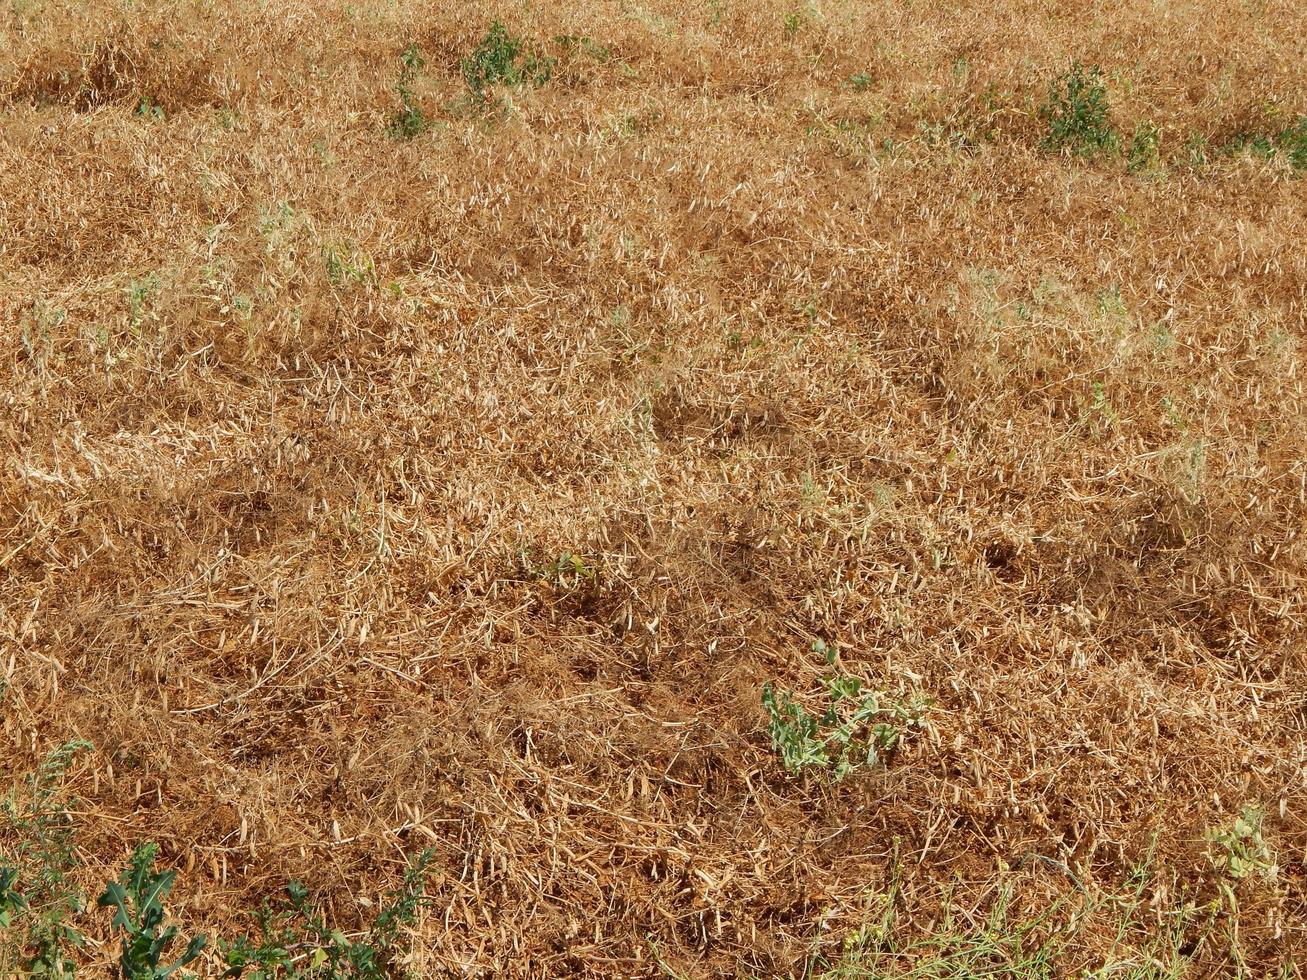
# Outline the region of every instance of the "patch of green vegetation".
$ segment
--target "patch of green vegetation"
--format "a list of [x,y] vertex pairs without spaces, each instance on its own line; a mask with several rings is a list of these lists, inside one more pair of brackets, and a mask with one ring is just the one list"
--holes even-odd
[[1146,172],[1153,169],[1159,163],[1159,144],[1160,130],[1155,126],[1146,122],[1137,124],[1126,151],[1128,169],[1132,173]]
[[853,91],[858,92],[863,92],[869,89],[873,83],[873,79],[869,72],[864,71],[860,71],[849,76],[848,82]]
[[[1065,865],[1031,853],[1014,870],[1038,861],[1064,873],[1073,885],[1035,911],[1019,911],[1016,884],[1010,879],[998,887],[981,918],[965,915],[947,895],[943,916],[922,931],[909,929],[898,922],[899,890],[897,870],[886,892],[872,895],[868,902],[868,922],[843,939],[837,950],[811,959],[807,974],[817,980],[976,980],[995,977],[1010,980],[1052,980],[1063,977],[1130,980],[1178,980],[1189,975],[1190,956],[1211,931],[1211,913],[1185,899],[1182,885],[1158,882],[1152,848],[1117,888],[1090,888],[1075,879]],[[1089,952],[1084,938],[1091,932],[1108,937],[1106,951]],[[1156,908],[1157,895],[1178,893],[1177,898],[1165,908]]]
[[1275,140],[1277,151],[1285,156],[1293,168],[1297,171],[1307,170],[1307,115],[1299,115],[1292,126],[1285,129],[1278,134]]
[[[1260,882],[1259,889],[1280,892],[1279,870],[1273,853],[1264,835],[1264,811],[1258,805],[1245,805],[1235,819],[1228,824],[1210,828],[1205,836],[1209,846],[1207,856],[1212,866],[1218,897],[1208,905],[1213,919],[1225,912],[1225,930],[1230,955],[1239,976],[1249,975],[1246,970],[1246,952],[1240,936],[1239,923],[1240,892],[1247,892],[1255,879]],[[1291,961],[1279,974],[1284,977],[1301,977]]]
[[1091,414],[1100,426],[1108,430],[1114,430],[1119,428],[1121,421],[1120,417],[1107,395],[1105,387],[1101,382],[1095,381],[1092,386]]
[[256,915],[260,933],[257,941],[246,936],[222,948],[227,969],[222,975],[230,978],[247,977],[251,980],[345,980],[385,980],[395,974],[402,928],[414,925],[434,852],[426,849],[411,861],[400,887],[393,891],[362,937],[352,939],[328,924],[322,912],[310,900],[307,888],[300,882],[291,882],[287,889],[288,898],[277,910],[267,905]]
[[497,84],[512,87],[530,84],[539,87],[551,79],[556,59],[539,55],[527,49],[524,41],[519,37],[510,34],[502,22],[495,20],[484,37],[469,55],[462,59],[460,66],[463,77],[473,97],[480,101],[485,101],[487,89]]
[[31,775],[15,783],[0,801],[0,815],[18,843],[0,862],[0,934],[0,977],[18,972],[51,978],[73,977],[75,971],[73,955],[85,945],[81,932],[68,921],[83,910],[83,897],[69,878],[77,862],[72,843],[72,824],[62,790],[67,772],[78,754],[90,748],[90,744],[78,738],[51,750]]
[[585,580],[595,579],[596,567],[578,554],[564,553],[554,560],[537,565],[532,568],[533,577],[541,579],[561,588],[574,588]]
[[[76,755],[91,746],[77,739],[50,752],[32,775],[15,783],[0,801],[7,833],[18,842],[0,861],[0,975],[70,980],[77,975],[77,955],[86,945],[82,930],[69,921],[87,911],[81,895],[68,880],[77,863],[68,801],[60,793],[66,773]],[[425,899],[425,886],[434,854],[429,849],[413,857],[399,887],[391,892],[364,933],[350,936],[330,924],[322,912],[309,901],[307,887],[294,881],[288,888],[289,902],[275,911],[266,905],[256,916],[260,935],[219,943],[226,969],[222,976],[252,980],[387,980],[400,975],[406,929],[414,924]],[[113,975],[119,980],[159,980],[190,975],[184,969],[199,959],[207,944],[207,936],[195,935],[181,945],[179,926],[169,923],[165,905],[178,879],[176,870],[156,870],[158,845],[149,842],[136,847],[120,877],[104,886],[96,905],[112,912],[111,927],[120,940]]]
[[1229,825],[1212,828],[1206,833],[1209,844],[1208,856],[1218,874],[1217,885],[1230,908],[1236,911],[1238,906],[1234,884],[1255,877],[1274,879],[1279,872],[1263,834],[1264,813],[1260,808],[1246,805]]
[[1122,317],[1129,313],[1119,285],[1114,285],[1094,291],[1093,297],[1100,317]]
[[975,927],[959,921],[953,908],[931,934],[913,939],[895,936],[892,904],[884,901],[880,920],[846,937],[836,960],[821,962],[814,976],[820,980],[907,980],[911,978],[951,978],[963,980],[984,977],[1005,977],[1014,980],[1041,980],[1054,977],[1054,968],[1067,940],[1046,926],[1060,908],[1056,904],[1039,914],[1019,918],[1012,910],[1012,889],[1004,888],[996,897],[982,925]]
[[859,164],[867,162],[874,155],[874,137],[876,129],[884,122],[878,115],[866,114],[853,118],[829,117],[817,110],[813,110],[811,119],[806,128],[806,134],[822,143],[835,157]]
[[328,279],[333,287],[342,288],[365,283],[375,278],[375,268],[372,258],[364,251],[352,243],[343,243],[324,246],[323,253]]
[[149,306],[161,289],[160,278],[154,273],[149,273],[144,276],[130,281],[124,291],[128,306],[130,327],[134,332],[138,330],[146,317]]
[[414,82],[426,64],[418,44],[410,43],[400,55],[400,75],[395,87],[401,104],[388,123],[387,131],[392,138],[403,141],[412,139],[424,132],[430,125],[418,103],[412,87]]
[[1201,169],[1208,164],[1208,141],[1202,134],[1192,133],[1186,140],[1182,151],[1181,162],[1190,168],[1196,170]]
[[1098,66],[1084,67],[1077,62],[1050,83],[1045,104],[1040,108],[1040,115],[1048,128],[1041,145],[1047,150],[1069,152],[1082,157],[1090,157],[1118,150],[1120,137],[1109,119],[1108,94],[1102,71]]
[[768,731],[785,770],[796,774],[811,769],[827,772],[837,781],[856,771],[876,767],[895,749],[906,732],[922,726],[929,700],[917,695],[903,700],[864,687],[863,679],[844,672],[837,664],[838,653],[835,647],[819,640],[813,646],[834,670],[821,680],[827,700],[823,711],[812,714],[794,699],[794,692],[777,693],[770,682],[763,686],[762,702],[769,716]]
[[121,980],[163,980],[195,960],[206,945],[207,937],[200,935],[190,938],[178,959],[169,965],[164,965],[166,952],[179,932],[176,925],[163,926],[165,915],[163,904],[175,883],[176,870],[154,871],[154,863],[158,849],[157,844],[148,843],[137,846],[128,865],[118,880],[108,884],[98,900],[99,906],[113,908],[113,928],[121,933],[118,973]]
[[135,110],[135,115],[141,118],[151,121],[164,121],[166,117],[165,110],[151,99],[147,96],[140,99]]
[[1297,117],[1293,124],[1278,131],[1242,132],[1219,148],[1221,155],[1232,155],[1246,152],[1261,160],[1284,159],[1295,172],[1307,170],[1307,115]]
[[34,303],[31,312],[22,318],[18,341],[25,356],[38,374],[44,373],[54,353],[54,333],[67,321],[67,312],[43,300]]

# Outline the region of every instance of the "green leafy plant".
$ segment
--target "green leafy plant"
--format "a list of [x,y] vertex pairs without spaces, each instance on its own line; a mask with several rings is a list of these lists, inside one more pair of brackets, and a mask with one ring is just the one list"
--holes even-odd
[[493,85],[520,86],[528,83],[537,86],[545,84],[552,76],[555,59],[538,55],[526,49],[525,43],[521,38],[510,34],[502,22],[495,20],[484,37],[470,54],[461,60],[460,66],[464,80],[476,100],[486,100],[486,90]]
[[1077,62],[1050,83],[1046,101],[1039,114],[1049,128],[1041,144],[1049,151],[1067,151],[1086,157],[1117,150],[1120,138],[1109,120],[1108,94],[1101,69],[1095,65],[1087,69]]
[[[900,900],[897,853],[888,888],[868,894],[864,923],[811,958],[805,975],[817,980],[900,980],[1004,978],[1011,980],[1045,980],[1072,976],[1090,980],[1176,980],[1189,975],[1190,957],[1210,932],[1211,922],[1185,897],[1182,883],[1160,880],[1153,867],[1153,849],[1117,887],[1081,883],[1063,863],[1032,853],[1023,856],[993,895],[982,917],[966,914],[947,891],[941,895],[942,915],[931,920],[924,929],[898,919]],[[1037,862],[1066,875],[1072,885],[1032,909],[1020,901],[1017,876],[1024,866]],[[1163,906],[1159,917],[1158,893],[1177,895]],[[1110,942],[1108,949],[1092,948],[1106,937]]]
[[130,328],[137,333],[147,317],[150,305],[161,289],[161,283],[157,274],[151,272],[139,278],[130,280],[124,291],[128,307]]
[[1196,170],[1202,169],[1209,163],[1209,146],[1206,137],[1198,133],[1192,133],[1187,138],[1184,144],[1181,158],[1182,162],[1190,168]]
[[334,288],[346,288],[353,285],[359,285],[375,279],[375,267],[371,256],[353,243],[345,243],[324,245],[323,256],[329,281]]
[[1264,812],[1256,806],[1245,806],[1230,825],[1210,829],[1206,836],[1209,843],[1208,857],[1218,874],[1217,886],[1231,910],[1238,910],[1234,888],[1234,884],[1255,877],[1273,879],[1278,872],[1273,856],[1264,838],[1263,832]]
[[409,862],[400,887],[390,893],[388,902],[384,905],[374,920],[370,930],[370,934],[373,944],[389,957],[395,947],[402,927],[411,927],[416,921],[417,912],[425,900],[424,894],[426,882],[436,853],[429,848],[420,852]]
[[1149,123],[1140,123],[1135,129],[1127,149],[1127,165],[1131,173],[1145,172],[1155,167],[1159,159],[1159,138],[1160,132],[1157,127]]
[[580,555],[571,553],[563,553],[553,560],[538,564],[533,563],[529,557],[524,556],[530,576],[549,583],[561,590],[570,590],[578,588],[584,583],[593,581],[597,574],[597,567]]
[[[764,685],[761,701],[769,716],[768,732],[786,770],[794,774],[811,768],[828,772],[838,781],[857,770],[876,767],[896,748],[905,732],[921,726],[930,701],[918,695],[902,701],[880,692],[865,689],[863,680],[838,668],[822,680],[827,706],[819,713],[811,713],[795,700],[793,691],[777,693],[770,682]],[[824,655],[833,667],[838,657],[835,648],[819,640],[813,650]]]
[[873,83],[873,79],[870,73],[865,71],[860,71],[849,76],[848,82],[853,91],[858,92],[863,92],[869,89]]
[[206,944],[207,938],[201,934],[190,939],[180,957],[170,965],[163,964],[166,951],[178,934],[176,925],[163,926],[165,913],[163,904],[175,883],[176,870],[156,872],[153,867],[158,849],[157,844],[147,843],[137,846],[120,878],[108,884],[98,900],[98,905],[114,909],[112,927],[122,932],[118,970],[121,980],[162,980],[196,959]]
[[1299,116],[1292,125],[1278,131],[1262,131],[1242,132],[1216,149],[1219,155],[1229,155],[1245,152],[1263,160],[1270,160],[1282,156],[1295,172],[1307,169],[1307,116]]
[[18,841],[11,855],[6,855],[0,870],[0,923],[15,948],[5,949],[8,943],[0,942],[0,974],[13,964],[26,975],[53,978],[73,977],[75,970],[73,951],[84,946],[84,938],[68,920],[82,910],[83,898],[67,877],[75,865],[71,822],[61,792],[66,774],[77,754],[90,748],[90,743],[79,739],[67,742],[48,753],[33,773],[13,786],[0,803],[6,824]]
[[1302,171],[1307,170],[1307,115],[1299,115],[1295,123],[1278,134],[1276,138],[1277,151],[1283,154],[1295,171]]
[[434,852],[426,849],[410,862],[401,886],[393,892],[362,937],[352,939],[339,930],[331,928],[309,897],[308,890],[299,882],[290,882],[287,901],[277,911],[265,905],[258,915],[260,938],[244,937],[223,947],[227,967],[223,977],[257,980],[380,980],[391,976],[398,956],[401,929],[415,924]]
[[14,952],[10,947],[10,939],[8,931],[15,921],[24,916],[29,907],[25,898],[17,888],[18,872],[16,868],[0,867],[0,930],[6,930],[0,936],[0,970],[9,971]]
[[1090,415],[1096,426],[1108,430],[1113,430],[1120,426],[1120,417],[1108,396],[1104,385],[1100,382],[1094,381],[1091,387],[1092,396],[1090,406]]
[[135,113],[137,116],[151,121],[163,121],[166,115],[164,109],[148,97],[144,97],[138,103]]
[[[76,976],[75,954],[86,941],[68,920],[84,911],[82,897],[66,879],[76,863],[68,805],[60,790],[74,757],[91,746],[77,739],[51,751],[32,774],[14,784],[0,800],[7,836],[17,840],[0,861],[0,977],[20,976],[67,980]],[[389,893],[365,933],[349,936],[332,925],[310,901],[307,887],[295,882],[288,887],[289,902],[276,912],[266,905],[258,915],[262,935],[222,945],[228,976],[262,980],[387,980],[397,975],[404,930],[416,922],[434,852],[426,849],[411,859],[400,886]],[[165,904],[177,880],[176,870],[155,870],[158,846],[150,842],[136,847],[120,877],[106,885],[96,904],[112,910],[112,928],[121,938],[114,974],[120,980],[159,980],[179,974],[199,957],[208,942],[204,935],[193,936],[178,952],[179,928],[167,922]]]
[[400,74],[395,88],[400,100],[400,107],[392,116],[387,127],[388,133],[397,140],[409,140],[419,135],[429,127],[429,123],[417,102],[412,85],[426,64],[420,49],[416,43],[410,43],[402,52],[400,58]]
[[14,868],[0,868],[0,928],[6,928],[10,926],[16,916],[25,911],[27,907],[26,899],[14,888],[19,873]]

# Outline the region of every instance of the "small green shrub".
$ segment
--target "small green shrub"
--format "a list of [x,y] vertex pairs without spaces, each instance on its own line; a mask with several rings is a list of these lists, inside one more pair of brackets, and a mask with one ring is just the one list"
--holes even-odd
[[1281,132],[1276,138],[1276,149],[1285,156],[1295,171],[1307,170],[1307,115],[1300,115],[1296,120],[1294,124]]
[[1218,874],[1217,886],[1232,911],[1238,908],[1233,884],[1255,877],[1273,879],[1278,872],[1273,856],[1263,836],[1264,813],[1260,808],[1246,805],[1230,825],[1210,829],[1206,836],[1209,843],[1208,857]]
[[1041,144],[1048,151],[1067,151],[1085,157],[1118,150],[1119,138],[1109,119],[1108,94],[1101,69],[1096,66],[1086,69],[1077,61],[1070,69],[1057,77],[1050,84],[1046,101],[1039,114],[1049,128]]
[[1243,132],[1218,148],[1219,154],[1228,155],[1247,152],[1263,160],[1270,160],[1282,156],[1295,172],[1307,169],[1307,116],[1299,116],[1293,124],[1277,132]]
[[594,579],[597,570],[581,556],[570,553],[564,553],[555,560],[536,566],[533,570],[534,576],[564,588],[576,587],[582,580]]
[[1182,162],[1191,169],[1200,170],[1208,164],[1209,148],[1207,138],[1201,134],[1193,133],[1186,139],[1183,149]]
[[122,932],[118,970],[121,980],[163,980],[197,958],[208,941],[203,934],[190,939],[180,957],[170,965],[163,964],[166,951],[178,934],[177,926],[162,927],[165,916],[163,903],[172,889],[176,876],[175,869],[156,873],[152,867],[159,848],[153,842],[137,846],[128,865],[118,880],[108,884],[98,900],[98,905],[114,909],[112,927]]
[[401,69],[396,89],[401,105],[388,122],[387,131],[395,139],[403,141],[412,139],[429,128],[429,123],[417,102],[412,85],[426,64],[420,49],[415,43],[410,43],[400,55]]
[[[68,806],[60,791],[74,756],[91,745],[77,739],[51,751],[32,774],[16,782],[0,800],[0,813],[17,843],[6,851],[0,871],[0,978],[23,976],[70,980],[76,976],[75,953],[85,946],[83,935],[67,920],[84,912],[82,898],[66,879],[76,864]],[[361,936],[348,937],[309,902],[307,887],[295,882],[288,887],[289,903],[275,913],[266,904],[258,915],[261,936],[221,944],[227,969],[223,976],[262,980],[383,980],[397,976],[404,929],[415,923],[434,853],[427,849],[412,859],[399,887],[389,893],[368,929]],[[199,957],[208,940],[202,935],[191,938],[172,962],[166,962],[179,931],[176,925],[167,925],[164,905],[176,881],[176,870],[155,871],[157,844],[138,845],[118,880],[107,883],[96,905],[113,910],[112,927],[121,937],[114,975],[120,980],[159,980],[179,974]]]
[[1127,149],[1127,165],[1131,173],[1146,172],[1156,166],[1159,160],[1159,140],[1160,132],[1157,127],[1149,123],[1140,123],[1135,129]]
[[85,944],[81,933],[68,921],[82,910],[83,897],[67,878],[76,864],[68,806],[61,793],[65,777],[74,757],[91,746],[81,739],[69,741],[49,752],[34,772],[14,785],[0,803],[6,825],[18,840],[13,852],[5,856],[6,866],[0,867],[0,925],[8,934],[0,938],[0,974],[15,966],[25,974],[55,978],[73,977],[75,970],[73,954]]
[[165,120],[166,114],[163,108],[147,96],[139,100],[135,113],[136,116],[151,121],[156,121],[160,122]]
[[322,914],[310,901],[307,889],[299,882],[290,882],[287,901],[279,911],[265,906],[257,916],[261,933],[258,941],[245,937],[223,947],[227,970],[221,975],[230,978],[246,977],[250,980],[382,980],[393,975],[402,927],[414,924],[434,852],[429,850],[421,852],[408,866],[401,887],[392,892],[363,938],[351,939],[339,930],[329,927]]
[[863,92],[869,89],[873,82],[872,76],[867,71],[861,71],[850,75],[848,81],[853,91],[858,92]]
[[512,87],[527,84],[538,86],[545,84],[552,76],[555,59],[540,56],[525,49],[525,42],[519,37],[511,35],[500,21],[496,20],[474,50],[461,61],[460,67],[467,86],[476,99],[484,101],[488,87],[498,84]]
[[[822,680],[827,702],[824,711],[815,715],[795,701],[793,692],[776,693],[771,683],[763,685],[762,702],[769,716],[769,734],[786,770],[793,773],[814,769],[830,773],[837,781],[858,770],[876,767],[896,748],[905,732],[921,726],[930,701],[919,696],[900,701],[884,693],[864,689],[862,679],[837,669]],[[834,666],[837,656],[834,648],[818,640],[813,649],[825,655],[828,663]]]

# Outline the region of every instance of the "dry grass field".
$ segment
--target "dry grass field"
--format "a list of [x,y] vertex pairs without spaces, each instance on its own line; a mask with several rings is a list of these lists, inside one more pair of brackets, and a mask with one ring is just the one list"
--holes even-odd
[[[1307,394],[1307,5],[1295,0],[793,0],[406,3],[386,0],[5,0],[0,9],[0,845],[0,973],[14,976],[69,956],[83,977],[163,975],[126,966],[101,893],[144,841],[177,876],[165,901],[172,963],[194,933],[210,937],[186,971],[219,977],[260,906],[299,880],[324,929],[283,943],[283,977],[1301,977],[1307,964]],[[424,897],[379,927],[409,861],[428,848]]]

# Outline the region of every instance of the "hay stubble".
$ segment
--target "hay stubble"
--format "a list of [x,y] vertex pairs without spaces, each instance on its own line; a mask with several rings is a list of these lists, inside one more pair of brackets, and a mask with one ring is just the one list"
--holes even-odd
[[[1042,153],[1031,101],[1073,56],[1129,79],[1116,110],[1215,138],[1270,97],[1305,110],[1304,10],[1297,4],[1120,3],[1095,12],[1042,5],[822,5],[786,40],[782,5],[727,5],[722,16],[677,4],[492,7],[314,3],[46,5],[0,28],[0,347],[7,378],[0,400],[0,666],[6,676],[4,767],[22,773],[49,746],[79,733],[97,746],[74,776],[87,880],[103,879],[142,838],[184,871],[175,899],[186,920],[220,932],[291,875],[309,880],[348,923],[354,896],[394,884],[406,850],[434,845],[439,869],[413,953],[419,975],[653,975],[656,954],[688,975],[796,975],[814,950],[856,928],[898,853],[906,920],[930,923],[946,882],[981,916],[998,879],[1021,868],[1021,900],[1036,909],[1069,883],[1021,859],[1046,854],[1088,882],[1117,883],[1157,834],[1159,861],[1202,891],[1204,831],[1252,801],[1265,806],[1281,869],[1277,887],[1244,896],[1239,935],[1253,964],[1276,964],[1304,945],[1304,428],[1301,366],[1307,192],[1282,169],[1246,158],[1157,180]],[[833,786],[785,778],[767,743],[758,695],[764,680],[809,689],[822,665],[808,649],[821,636],[884,690],[919,686],[937,698],[928,735],[906,742],[885,771]],[[513,92],[506,113],[445,111],[462,94],[458,63],[496,16],[530,39],[588,35],[612,50],[611,60],[572,58],[549,85]],[[953,153],[929,145],[917,127],[990,87],[1011,93],[995,140]],[[415,40],[428,61],[415,93],[437,124],[408,143],[386,138],[400,51]],[[847,154],[813,120],[871,120],[876,135]],[[531,570],[566,553],[582,556],[596,574],[561,587]],[[1227,951],[1212,942],[1198,969],[1220,971]]]

